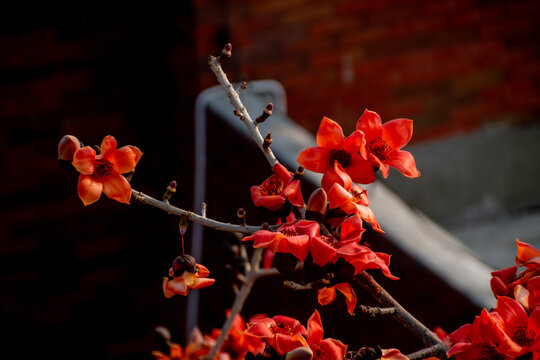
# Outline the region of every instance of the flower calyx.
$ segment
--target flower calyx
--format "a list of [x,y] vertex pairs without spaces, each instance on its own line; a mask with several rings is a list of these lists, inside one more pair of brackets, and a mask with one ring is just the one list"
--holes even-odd
[[188,254],[175,258],[169,271],[169,277],[177,277],[182,275],[186,271],[195,274],[198,270],[197,264],[194,258],[191,255]]

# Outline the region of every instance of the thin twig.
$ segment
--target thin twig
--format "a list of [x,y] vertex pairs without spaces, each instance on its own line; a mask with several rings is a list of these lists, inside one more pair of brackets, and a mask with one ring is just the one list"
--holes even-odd
[[388,307],[384,308],[367,306],[363,305],[359,305],[358,308],[359,311],[368,315],[369,315],[374,318],[378,316],[379,315],[391,315],[395,313],[396,309],[393,307]]
[[249,131],[251,136],[267,159],[272,169],[278,162],[278,161],[269,147],[267,149],[263,148],[264,140],[258,129],[258,128],[251,118],[247,110],[241,100],[237,92],[229,81],[221,66],[220,58],[218,57],[210,56],[208,62],[210,68],[215,75],[218,81],[222,86],[237,114],[244,123]]
[[240,313],[253,285],[257,279],[263,276],[276,275],[279,273],[276,269],[260,269],[260,264],[263,248],[257,248],[253,253],[251,260],[251,267],[253,270],[249,271],[246,275],[241,288],[237,294],[234,301],[229,315],[222,328],[219,336],[207,357],[208,360],[214,359],[224,342],[227,338],[232,326],[235,316]]
[[437,344],[425,349],[420,350],[416,352],[406,355],[411,360],[416,360],[425,359],[433,356],[443,360],[447,359],[446,353],[447,347],[445,344]]
[[358,283],[366,290],[382,305],[386,307],[392,307],[396,310],[392,315],[401,325],[420,339],[427,346],[438,345],[446,351],[447,347],[435,334],[403,308],[394,298],[367,273],[364,271],[358,274]]
[[150,205],[165,211],[169,214],[180,216],[186,216],[188,220],[199,223],[204,226],[212,228],[219,231],[236,232],[247,234],[251,234],[260,230],[260,226],[240,225],[220,222],[197,214],[193,212],[189,211],[173,206],[166,202],[158,200],[139,191],[132,189],[132,198],[144,204]]
[[294,290],[310,290],[315,289],[314,283],[300,284],[290,280],[285,280],[284,282],[283,280],[283,285]]

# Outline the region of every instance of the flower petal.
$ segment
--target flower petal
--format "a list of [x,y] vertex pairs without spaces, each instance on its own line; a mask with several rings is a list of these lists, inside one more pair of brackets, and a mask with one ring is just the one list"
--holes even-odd
[[311,238],[310,243],[310,252],[313,258],[314,263],[322,267],[328,263],[336,254],[336,249],[321,238],[316,236]]
[[261,186],[252,186],[250,189],[251,196],[254,203],[257,207],[261,206],[273,211],[278,210],[285,202],[287,198],[283,195],[268,195],[264,194],[260,187]]
[[336,122],[326,117],[323,117],[318,130],[316,137],[317,145],[321,147],[333,148],[337,148],[342,147],[345,137],[342,129],[340,125]]
[[142,153],[137,147],[128,145],[130,146],[125,146],[115,151],[112,151],[107,158],[113,165],[116,170],[121,174],[129,173],[134,170],[136,166],[142,155]]
[[324,147],[311,147],[301,151],[296,161],[306,169],[315,172],[320,173],[324,173],[330,166],[329,160],[329,156],[331,149]]
[[382,140],[386,141],[395,151],[403,147],[409,142],[413,132],[413,120],[402,118],[400,119],[395,119],[387,122],[383,124]]
[[536,267],[540,264],[540,251],[535,248],[529,244],[524,242],[519,241],[516,237],[517,253],[516,262],[518,266]]
[[309,236],[305,235],[298,235],[296,236],[285,236],[280,242],[278,246],[278,252],[290,253],[294,255],[298,259],[301,261],[305,260],[309,252]]
[[85,206],[93,203],[97,201],[100,197],[103,190],[103,184],[100,178],[94,177],[89,175],[85,175],[81,174],[79,177],[78,186],[78,194],[80,198],[83,202]]
[[170,298],[176,294],[179,294],[185,296],[189,293],[189,289],[183,277],[178,277],[171,280],[165,277],[163,279],[163,289],[165,297]]
[[108,158],[111,154],[111,153],[115,151],[117,147],[117,143],[116,139],[112,136],[111,135],[107,135],[102,141],[101,146],[101,154],[104,158]]
[[413,156],[409,152],[402,150],[394,150],[390,159],[387,163],[387,165],[394,167],[404,175],[410,178],[415,178],[420,176],[420,172],[417,170]]
[[381,119],[379,115],[375,112],[366,109],[362,115],[357,122],[356,129],[361,131],[364,133],[366,141],[368,142],[373,139],[378,137],[382,137],[383,128]]
[[341,242],[352,240],[358,242],[362,236],[362,235],[365,230],[363,226],[362,220],[358,213],[354,215],[349,217],[348,217],[343,224],[341,230]]
[[205,266],[201,264],[197,264],[198,271],[197,272],[197,276],[202,277],[207,277],[210,273],[210,272]]
[[337,183],[335,183],[328,192],[329,208],[332,209],[336,208],[341,207],[348,202],[352,201],[353,196],[343,187]]
[[292,205],[297,206],[295,207],[303,208],[305,204],[302,195],[300,187],[300,179],[299,181],[298,179],[293,181],[283,189],[282,194],[286,196],[288,198]]
[[340,341],[332,338],[328,338],[319,342],[318,344],[326,356],[325,359],[330,360],[342,360],[345,356],[347,350],[347,346]]
[[197,289],[210,286],[211,285],[215,282],[215,279],[209,278],[195,278],[190,286],[190,288],[195,289]]
[[338,290],[345,296],[347,305],[347,309],[350,315],[354,315],[354,311],[356,306],[356,302],[357,300],[356,295],[352,287],[349,283],[342,283],[335,285],[335,286],[337,290]]
[[94,172],[94,164],[96,156],[95,150],[88,146],[85,146],[74,153],[72,164],[78,172],[82,173],[80,174],[90,175]]
[[131,187],[129,183],[124,176],[116,172],[110,173],[110,175],[103,177],[103,192],[110,198],[119,202],[128,204],[131,197]]
[[285,185],[289,184],[292,180],[294,176],[294,174],[286,169],[281,163],[276,163],[276,165],[274,165],[273,170],[274,175],[278,176],[283,181]]
[[318,303],[324,306],[327,305],[331,303],[335,300],[336,295],[336,291],[334,286],[330,287],[325,287],[318,290]]
[[364,159],[361,155],[357,154],[352,155],[351,163],[345,170],[349,175],[351,177],[352,181],[356,183],[367,184],[371,183],[375,181],[375,175],[372,164],[368,160]]
[[358,130],[356,130],[350,135],[346,138],[343,145],[345,151],[346,151],[350,154],[355,154],[359,153],[363,158],[367,158],[366,152],[366,148],[365,146],[366,142],[364,133]]
[[352,180],[348,173],[344,170],[337,160],[334,160],[334,166],[328,168],[325,172],[321,181],[321,187],[328,193],[334,184],[338,184],[342,186],[347,192],[353,186]]
[[308,343],[312,344],[316,344],[322,341],[324,332],[323,333],[323,328],[321,318],[319,313],[316,309],[308,320],[307,325],[307,331],[308,335],[307,339]]

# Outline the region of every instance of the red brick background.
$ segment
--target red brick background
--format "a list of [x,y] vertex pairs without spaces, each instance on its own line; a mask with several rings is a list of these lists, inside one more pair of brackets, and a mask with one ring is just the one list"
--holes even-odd
[[[56,143],[66,132],[78,136],[85,144],[98,144],[105,134],[113,134],[120,144],[135,144],[145,152],[132,183],[134,187],[158,197],[173,178],[181,185],[175,204],[191,208],[194,99],[201,90],[216,83],[205,64],[208,54],[218,54],[225,42],[233,42],[233,58],[225,67],[232,81],[271,78],[281,81],[287,91],[290,116],[314,132],[324,114],[340,122],[348,132],[365,107],[375,110],[385,119],[408,117],[415,119],[415,141],[496,121],[510,121],[517,124],[536,120],[540,109],[538,20],[540,5],[537,1],[312,1],[302,0],[237,1],[199,0],[168,5],[128,5],[98,1],[90,4],[28,1],[3,4],[0,13],[0,194],[0,244],[1,264],[0,311],[4,332],[2,350],[26,359],[54,355],[58,358],[148,358],[155,344],[151,330],[156,324],[172,327],[178,340],[183,339],[183,298],[168,301],[160,295],[161,278],[178,251],[176,221],[159,211],[135,204],[126,208],[107,199],[85,208],[76,195],[76,174],[61,172],[56,162]],[[208,211],[228,207],[212,197]],[[398,272],[415,265],[396,262]],[[212,327],[212,316],[206,314],[203,326]],[[438,313],[435,299],[430,314]],[[247,182],[256,183],[262,176],[255,176]],[[233,193],[227,184],[224,192]]]

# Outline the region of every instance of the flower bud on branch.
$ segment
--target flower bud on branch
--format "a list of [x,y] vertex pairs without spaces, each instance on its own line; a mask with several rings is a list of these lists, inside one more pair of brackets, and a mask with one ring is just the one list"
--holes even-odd
[[262,146],[265,151],[268,151],[270,146],[271,145],[273,141],[272,136],[272,132],[268,133],[264,139],[264,142]]
[[255,125],[262,123],[272,115],[273,107],[273,103],[269,103],[265,108],[260,116],[255,119]]
[[164,202],[168,203],[171,197],[176,191],[177,184],[176,181],[171,181],[171,182],[167,187],[166,191],[163,196],[162,198]]

